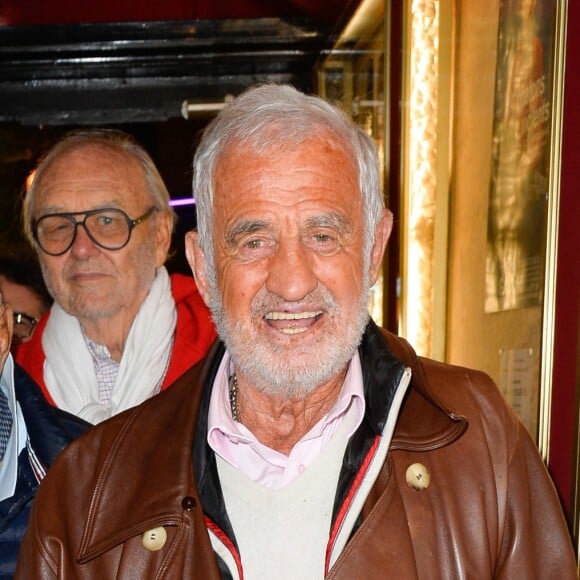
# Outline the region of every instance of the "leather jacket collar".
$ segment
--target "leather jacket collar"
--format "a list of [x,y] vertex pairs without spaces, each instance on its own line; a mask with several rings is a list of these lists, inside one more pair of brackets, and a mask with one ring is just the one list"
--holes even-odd
[[[207,411],[214,378],[224,351],[223,343],[216,341],[204,359],[179,379],[171,388],[134,409],[112,418],[106,423],[118,422],[119,430],[109,427],[104,433],[105,439],[110,433],[114,440],[101,440],[99,448],[107,450],[108,457],[101,462],[102,469],[94,474],[91,504],[78,557],[81,563],[136,535],[156,526],[178,524],[183,516],[182,499],[190,496],[202,506],[206,518],[210,519],[235,543],[225,508],[213,453],[207,444]],[[348,445],[335,502],[335,513],[358,468],[359,461],[374,438],[379,437],[388,413],[394,391],[406,366],[412,367],[413,379],[401,411],[391,448],[424,449],[440,447],[458,438],[467,427],[467,421],[456,416],[432,395],[416,355],[405,341],[380,329],[370,321],[360,347],[367,404],[367,411],[363,424]],[[131,425],[140,414],[141,424],[151,425],[147,432],[131,429]],[[152,474],[143,463],[144,456],[155,470]],[[132,453],[135,448],[139,448],[139,454]]]

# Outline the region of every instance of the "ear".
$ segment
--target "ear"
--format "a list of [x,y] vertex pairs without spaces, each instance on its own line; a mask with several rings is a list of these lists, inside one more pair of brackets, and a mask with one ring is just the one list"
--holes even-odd
[[376,228],[374,242],[371,250],[370,263],[370,278],[371,284],[375,283],[377,279],[383,259],[387,243],[391,234],[393,222],[393,215],[391,211],[386,209]]
[[199,291],[205,303],[209,305],[209,286],[206,273],[206,262],[205,257],[198,243],[198,233],[194,231],[186,232],[185,239],[185,250],[186,258],[189,264],[196,282]]
[[171,243],[172,231],[172,222],[168,213],[164,212],[158,212],[156,217],[157,221],[155,229],[155,234],[157,243],[156,248],[156,267],[160,267],[166,262]]

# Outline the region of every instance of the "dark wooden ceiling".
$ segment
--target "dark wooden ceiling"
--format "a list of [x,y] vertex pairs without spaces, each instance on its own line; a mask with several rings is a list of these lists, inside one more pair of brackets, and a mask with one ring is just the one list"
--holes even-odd
[[161,121],[179,116],[183,100],[200,103],[219,100],[257,82],[289,82],[306,91],[314,89],[314,67],[323,52],[330,47],[358,5],[358,0],[103,0],[97,2],[80,2],[76,0],[4,0],[0,6],[0,122],[14,121],[24,124],[68,124]]

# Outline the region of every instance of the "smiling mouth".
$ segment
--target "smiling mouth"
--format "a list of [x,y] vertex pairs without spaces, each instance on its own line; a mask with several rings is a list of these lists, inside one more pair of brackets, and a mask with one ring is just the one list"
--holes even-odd
[[270,326],[283,333],[288,335],[297,334],[307,331],[322,315],[324,311],[310,311],[295,313],[274,311],[266,314],[264,318]]

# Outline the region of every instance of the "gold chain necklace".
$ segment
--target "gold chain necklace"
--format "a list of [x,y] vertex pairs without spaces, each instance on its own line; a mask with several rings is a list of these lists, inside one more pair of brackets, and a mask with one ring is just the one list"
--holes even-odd
[[230,376],[228,380],[229,390],[229,397],[232,415],[234,421],[239,422],[238,394],[238,386],[237,377],[235,373]]

